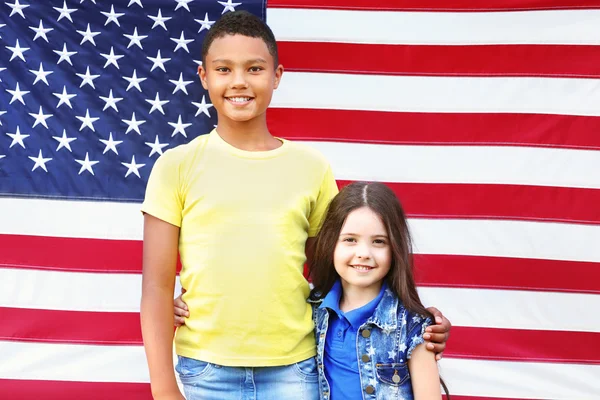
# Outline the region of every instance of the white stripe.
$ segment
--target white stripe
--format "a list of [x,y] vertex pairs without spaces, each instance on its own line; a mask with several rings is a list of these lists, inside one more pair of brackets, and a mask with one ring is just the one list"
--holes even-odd
[[457,395],[525,399],[556,399],[560,400],[585,399],[597,399],[600,392],[600,365],[561,364],[555,363],[510,362],[460,359],[445,358],[440,363],[440,372],[442,377],[448,385],[451,395]]
[[288,72],[283,75],[281,84],[274,94],[271,106],[277,108],[298,108],[417,112],[498,113],[528,113],[600,116],[600,86],[600,79],[516,77],[438,77],[344,74],[297,72]]
[[[489,220],[411,219],[410,223],[415,245],[415,252],[425,254],[440,254],[473,255],[600,262],[600,225],[592,225],[540,222]],[[111,213],[97,213],[92,202],[47,201],[36,199],[14,199],[0,198],[0,234],[8,234],[63,237],[82,237],[102,239],[142,239],[142,223],[136,206],[122,203],[110,203]],[[85,224],[75,216],[86,215]],[[26,219],[28,223],[24,225],[22,216],[28,214]],[[98,203],[104,205],[109,203]]]
[[279,41],[332,42],[398,44],[445,44],[449,45],[472,44],[600,44],[600,34],[597,28],[600,24],[600,10],[567,10],[512,12],[402,12],[286,9],[282,8],[273,9],[267,8],[267,21]]
[[594,321],[588,318],[583,318],[583,310],[591,310],[600,305],[600,295],[527,291],[451,288],[419,287],[419,293],[424,304],[441,308],[453,325],[471,327],[567,331],[600,332],[600,321]]
[[[600,309],[600,295],[500,290],[431,288],[420,288],[424,303],[440,307],[456,326],[489,327],[515,329],[532,329],[586,331],[600,331],[600,319],[583,319],[581,313],[573,310]],[[10,269],[0,269],[0,307],[88,311],[139,312],[141,278],[140,274],[100,274]],[[181,289],[177,285],[176,294]]]
[[336,179],[345,180],[361,180],[391,182],[512,184],[588,188],[600,189],[600,151],[525,147],[491,146],[441,146],[393,145],[329,142],[303,142],[322,152],[331,164]]

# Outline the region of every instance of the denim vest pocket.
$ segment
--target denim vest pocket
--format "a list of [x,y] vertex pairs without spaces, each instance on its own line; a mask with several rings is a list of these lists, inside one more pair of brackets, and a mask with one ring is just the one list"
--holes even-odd
[[390,364],[376,364],[376,372],[378,380],[384,383],[394,386],[400,386],[406,382],[410,377],[407,363],[394,363]]

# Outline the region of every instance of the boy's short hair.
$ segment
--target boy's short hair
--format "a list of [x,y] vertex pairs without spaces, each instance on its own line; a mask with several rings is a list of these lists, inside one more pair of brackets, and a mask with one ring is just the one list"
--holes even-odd
[[279,64],[277,43],[273,33],[266,23],[256,16],[246,11],[235,11],[227,13],[218,20],[210,29],[204,39],[202,47],[202,61],[204,65],[208,51],[214,40],[229,35],[241,35],[249,37],[262,39],[267,46],[269,52],[273,58],[275,67]]

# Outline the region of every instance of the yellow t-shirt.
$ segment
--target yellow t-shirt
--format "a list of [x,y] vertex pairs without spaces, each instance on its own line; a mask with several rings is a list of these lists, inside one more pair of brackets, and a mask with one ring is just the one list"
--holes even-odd
[[337,187],[329,165],[322,155],[307,146],[284,140],[282,146],[274,150],[253,152],[238,149],[225,142],[214,129],[210,134],[201,136],[186,144],[167,151],[157,160],[149,179],[142,211],[180,227],[179,249],[182,265],[180,276],[182,285],[187,291],[183,297],[189,307],[190,315],[185,325],[177,330],[175,341],[177,354],[226,366],[272,366],[292,364],[315,355],[311,307],[306,301],[310,288],[303,275],[306,237],[316,235],[322,218],[332,197],[337,193]]

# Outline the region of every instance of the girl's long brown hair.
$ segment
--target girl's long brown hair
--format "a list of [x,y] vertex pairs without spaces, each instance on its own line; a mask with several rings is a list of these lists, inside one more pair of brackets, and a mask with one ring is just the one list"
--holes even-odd
[[[405,214],[400,202],[392,190],[384,184],[376,183],[355,182],[343,188],[330,204],[315,243],[315,252],[310,267],[310,274],[314,287],[311,297],[316,298],[323,298],[331,289],[339,276],[333,265],[333,255],[343,225],[347,217],[352,211],[364,207],[368,207],[380,217],[387,231],[392,252],[391,268],[385,278],[389,288],[394,292],[407,310],[430,318],[434,321],[433,315],[423,306],[417,291],[413,273],[412,242]],[[447,396],[449,396],[448,390],[444,382],[440,379],[442,385]]]

